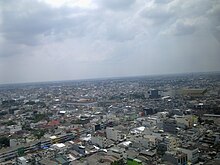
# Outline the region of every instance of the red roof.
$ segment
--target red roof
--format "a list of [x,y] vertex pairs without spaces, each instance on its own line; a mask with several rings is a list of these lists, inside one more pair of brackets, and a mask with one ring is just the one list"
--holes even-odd
[[53,120],[47,123],[49,124],[47,125],[52,126],[56,126],[60,124],[61,123],[57,120]]

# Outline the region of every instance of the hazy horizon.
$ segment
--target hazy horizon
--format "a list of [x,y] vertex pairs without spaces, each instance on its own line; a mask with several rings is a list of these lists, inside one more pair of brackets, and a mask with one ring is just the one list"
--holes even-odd
[[0,2],[0,84],[34,82],[72,80],[102,78],[139,76],[203,72],[220,71],[220,3],[216,0],[196,0],[192,1],[170,0],[151,0],[147,1],[137,0],[24,0],[18,1],[9,0]]
[[174,73],[157,74],[141,75],[133,75],[127,76],[109,77],[93,77],[89,78],[75,79],[57,80],[35,81],[15,82],[9,83],[0,83],[0,87],[1,85],[5,86],[10,85],[34,84],[40,84],[55,83],[68,82],[88,81],[105,80],[123,79],[136,78],[155,78],[167,76],[170,77],[176,76],[193,75],[216,74],[220,74],[220,71],[211,71],[207,72],[192,72]]

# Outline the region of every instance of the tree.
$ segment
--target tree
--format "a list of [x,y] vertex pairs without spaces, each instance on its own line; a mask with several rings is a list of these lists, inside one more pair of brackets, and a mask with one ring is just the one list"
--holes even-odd
[[10,139],[6,137],[0,137],[0,148],[5,147],[9,147],[10,145]]
[[44,120],[48,119],[47,115],[45,114],[35,114],[34,117],[33,121],[34,120],[33,122],[36,123],[42,120]]
[[1,124],[9,126],[12,125],[16,125],[16,122],[15,122],[11,120],[8,121]]
[[33,134],[37,139],[40,139],[43,135],[44,137],[45,131],[45,130],[35,130],[34,129]]

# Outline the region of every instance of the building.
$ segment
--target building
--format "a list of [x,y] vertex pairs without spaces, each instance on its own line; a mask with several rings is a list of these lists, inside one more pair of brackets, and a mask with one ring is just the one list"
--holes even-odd
[[127,154],[125,149],[123,148],[111,148],[109,149],[107,154],[111,156],[114,156],[119,158],[121,159],[125,158],[123,159],[127,159]]
[[152,99],[156,99],[161,97],[160,91],[156,89],[150,89],[148,92],[148,98]]
[[0,152],[0,162],[8,161],[9,160],[13,159],[18,156],[22,156],[26,155],[26,154],[31,152],[35,152],[41,149],[46,147],[50,147],[52,144],[59,143],[63,143],[67,141],[73,140],[75,136],[73,136],[75,135],[70,133],[70,134],[61,135],[57,136],[53,136],[49,139],[45,139],[36,141],[31,143],[28,143],[23,145],[19,145],[17,146],[4,149],[1,149]]
[[172,109],[171,112],[172,116],[173,115],[183,116],[183,111],[179,109]]
[[18,157],[17,160],[17,165],[28,165],[28,162],[26,158],[24,157]]
[[164,142],[160,142],[159,144],[158,142],[157,149],[157,154],[162,155],[168,150],[168,147],[166,143]]
[[85,146],[83,146],[80,144],[74,143],[73,141],[69,141],[69,142],[71,145],[71,149],[72,149],[81,155],[83,155],[83,157],[86,153]]
[[70,134],[72,133],[58,136],[52,136],[50,137],[51,141],[52,144],[59,143],[63,143],[67,141],[73,140],[75,136],[73,135],[75,134]]
[[167,151],[172,151],[176,149],[177,147],[177,141],[175,137],[169,136],[171,137],[166,137],[161,141],[158,143],[157,148],[157,153],[161,155],[162,155]]
[[199,141],[202,143],[205,143],[209,145],[215,145],[220,142],[220,137],[219,133],[216,133],[212,134],[205,134],[202,138],[201,137]]
[[211,120],[216,124],[220,124],[220,115],[212,114],[203,114],[202,119],[205,120]]
[[164,132],[167,132],[173,134],[177,134],[177,124],[175,120],[173,119],[167,119],[163,121],[163,128]]
[[67,146],[63,143],[55,143],[57,144],[53,144],[50,148],[51,148],[59,152],[60,153],[65,153],[63,152],[67,151]]
[[198,148],[191,146],[187,146],[179,148],[178,149],[178,150],[186,154],[187,154],[188,161],[193,164],[197,162],[199,157],[199,152]]
[[[154,160],[155,162],[157,158],[156,155],[156,150],[148,150],[150,151],[146,150],[141,150],[143,151],[140,151],[138,158],[139,160],[140,158],[144,164],[145,163],[149,164],[153,164]],[[144,158],[143,161],[142,159],[143,157]]]
[[107,146],[107,141],[106,137],[102,136],[98,135],[100,134],[94,134],[96,135],[92,135],[91,138],[91,142],[96,145],[97,145],[102,148],[106,148]]
[[122,133],[122,132],[111,127],[107,127],[106,130],[106,135],[107,139],[109,139],[115,141],[122,141],[124,138],[125,137]]
[[40,160],[40,164],[43,165],[50,165],[48,164],[55,165],[69,165],[69,161],[63,156],[59,156],[57,157],[56,157],[52,159],[47,158]]
[[138,159],[127,158],[127,165],[142,165],[142,161]]
[[176,152],[167,152],[169,151],[165,152],[164,156],[163,157],[163,161],[166,161],[173,164],[174,165],[187,165],[188,160],[187,158],[187,154],[186,154],[182,152],[176,151],[178,152],[174,151]]
[[165,145],[166,143],[167,149],[168,151],[172,151],[172,150],[176,149],[177,145],[177,141],[175,137],[169,136],[171,137],[165,137],[164,140]]
[[183,128],[191,128],[195,122],[196,124],[197,122],[197,118],[191,115],[186,115],[188,116],[175,116],[175,119],[177,123],[177,126]]
[[143,109],[143,114],[144,116],[156,114],[157,112],[157,110],[152,108],[147,108],[147,107]]
[[12,126],[8,126],[9,131],[10,129],[10,134],[12,134],[18,132],[22,130],[22,126],[20,125],[10,125]]
[[145,149],[149,148],[149,141],[150,137],[148,138],[145,137],[140,135],[141,134],[136,134],[138,135],[130,135],[130,137],[128,137],[131,142],[132,142],[131,145],[131,146],[135,146],[141,148],[147,148]]
[[21,141],[18,139],[10,139],[10,147],[14,147],[21,144]]
[[198,89],[200,88],[196,89],[198,88],[194,89],[196,88],[192,88],[190,89],[183,89],[178,92],[179,93],[184,96],[195,97],[200,97],[204,96],[204,95],[207,91],[207,89]]

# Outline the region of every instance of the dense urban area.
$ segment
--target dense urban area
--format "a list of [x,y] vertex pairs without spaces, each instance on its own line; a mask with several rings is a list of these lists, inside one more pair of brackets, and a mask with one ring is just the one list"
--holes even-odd
[[19,84],[3,85],[0,86],[0,165],[7,165],[99,165],[188,165],[192,164],[199,165],[215,165],[220,164],[220,85],[220,73],[217,72],[213,73],[196,73],[176,75],[149,76],[143,77],[119,78],[73,81]]

